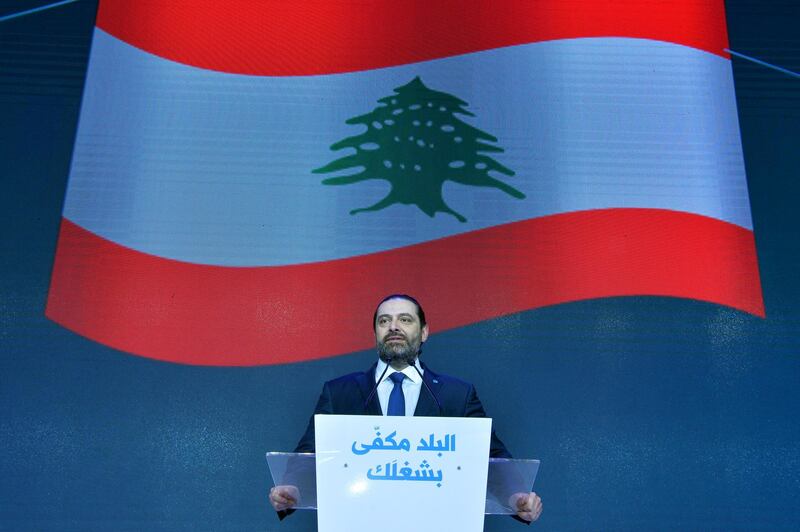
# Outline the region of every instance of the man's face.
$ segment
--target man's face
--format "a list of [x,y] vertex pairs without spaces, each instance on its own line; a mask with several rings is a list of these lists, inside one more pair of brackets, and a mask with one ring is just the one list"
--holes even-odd
[[378,308],[375,326],[376,342],[379,355],[382,360],[397,369],[401,369],[415,360],[418,354],[420,346],[428,337],[428,325],[422,327],[417,312],[416,305],[405,299],[391,299],[382,303]]

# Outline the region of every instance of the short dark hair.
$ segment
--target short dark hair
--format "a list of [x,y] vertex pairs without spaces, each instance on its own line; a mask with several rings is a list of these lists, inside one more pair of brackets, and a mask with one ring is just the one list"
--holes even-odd
[[377,317],[378,308],[385,302],[392,299],[403,299],[409,301],[415,305],[417,310],[417,314],[422,328],[426,326],[426,320],[424,311],[420,303],[413,297],[407,294],[391,294],[382,299],[377,305],[373,316],[372,327],[373,331],[375,329]]

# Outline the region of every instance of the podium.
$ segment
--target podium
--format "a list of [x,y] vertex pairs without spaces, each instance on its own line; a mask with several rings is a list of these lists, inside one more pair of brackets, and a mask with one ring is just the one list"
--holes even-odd
[[[412,523],[417,530],[440,530],[444,525],[456,530],[482,530],[484,515],[512,515],[516,513],[512,500],[514,495],[531,491],[539,466],[539,460],[488,459],[491,419],[485,418],[395,417],[317,415],[315,421],[317,454],[267,452],[267,459],[274,484],[296,486],[298,498],[296,510],[316,510],[320,532],[372,530],[408,530]],[[389,515],[404,516],[396,521],[386,520]]]

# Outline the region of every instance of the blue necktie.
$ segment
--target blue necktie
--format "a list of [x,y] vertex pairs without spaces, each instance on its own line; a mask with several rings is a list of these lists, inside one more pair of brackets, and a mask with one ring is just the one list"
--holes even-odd
[[394,382],[394,387],[391,392],[389,398],[387,411],[387,415],[392,416],[405,416],[405,397],[402,389],[402,385],[405,375],[399,372],[395,372],[388,377]]

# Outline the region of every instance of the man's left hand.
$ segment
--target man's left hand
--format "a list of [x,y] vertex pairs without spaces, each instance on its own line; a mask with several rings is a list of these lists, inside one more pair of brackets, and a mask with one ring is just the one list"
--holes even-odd
[[518,517],[523,520],[530,522],[535,521],[539,518],[542,511],[542,502],[540,497],[533,492],[528,493],[517,493],[511,497],[512,508],[516,508]]

